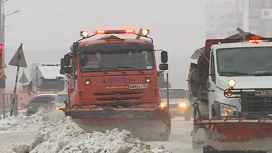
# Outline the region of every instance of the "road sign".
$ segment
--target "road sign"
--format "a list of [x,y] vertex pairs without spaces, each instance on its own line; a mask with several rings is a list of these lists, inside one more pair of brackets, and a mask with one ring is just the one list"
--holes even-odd
[[3,70],[1,68],[0,70],[0,78],[3,79],[7,78]]
[[39,68],[38,67],[37,65],[35,68],[36,69],[31,70],[31,76],[30,74],[31,79],[30,77],[31,81],[33,78],[38,76],[39,77],[43,77],[43,76]]
[[25,83],[30,81],[28,80],[27,77],[24,72],[23,73],[20,79],[19,80],[20,83]]
[[5,65],[4,61],[2,61],[2,68],[7,68],[6,63]]
[[[26,69],[27,65],[23,51],[22,46],[23,46],[22,42],[21,44],[14,56],[12,58],[10,62],[9,61],[9,65],[14,66],[25,67]],[[18,62],[19,58],[20,60],[19,65]]]
[[41,78],[36,76],[36,78],[35,76],[32,80],[32,83],[34,86],[39,87],[42,83],[42,79]]

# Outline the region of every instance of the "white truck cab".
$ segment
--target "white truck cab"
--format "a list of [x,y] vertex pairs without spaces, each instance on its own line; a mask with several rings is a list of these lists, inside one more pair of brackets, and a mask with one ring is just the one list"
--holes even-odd
[[221,119],[226,117],[237,118],[242,116],[251,119],[257,119],[264,116],[272,117],[272,46],[272,42],[259,40],[249,40],[241,42],[216,44],[211,46],[209,70],[209,74],[207,84],[208,92],[208,103],[211,109],[209,109],[209,116]]

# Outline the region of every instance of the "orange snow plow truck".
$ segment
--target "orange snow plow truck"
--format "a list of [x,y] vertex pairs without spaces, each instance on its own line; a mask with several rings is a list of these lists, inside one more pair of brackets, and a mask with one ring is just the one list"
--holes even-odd
[[210,39],[206,40],[206,44],[204,48],[199,49],[192,55],[191,59],[198,59],[197,64],[191,63],[188,81],[189,83],[190,95],[198,99],[193,103],[194,109],[194,130],[191,132],[193,149],[203,148],[203,153],[267,153],[272,151],[272,68],[272,38],[263,38],[253,34],[240,30],[241,32],[225,39]]
[[[62,109],[66,115],[71,116],[74,121],[87,132],[98,131],[104,132],[109,129],[117,128],[120,130],[125,129],[131,132],[135,136],[143,140],[168,140],[171,130],[171,121],[169,112],[165,104],[161,103],[158,85],[158,74],[155,57],[155,52],[152,38],[148,37],[149,30],[142,30],[138,33],[130,29],[124,30],[97,30],[90,36],[87,31],[81,31],[79,35],[83,38],[73,43],[71,47],[71,52],[65,55],[61,60],[61,68],[60,73],[68,76],[68,82],[69,86],[68,93],[68,98],[65,109]],[[161,63],[158,68],[163,71],[168,69],[168,53],[161,50]],[[124,35],[133,34],[137,37],[132,39],[126,38],[120,38],[111,34],[122,34]],[[97,35],[109,35],[95,40],[82,41]]]

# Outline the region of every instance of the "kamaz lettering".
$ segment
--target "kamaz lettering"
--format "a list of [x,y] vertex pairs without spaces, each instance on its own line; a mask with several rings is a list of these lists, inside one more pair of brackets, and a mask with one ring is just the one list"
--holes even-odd
[[128,77],[126,78],[109,78],[107,82],[107,80],[103,78],[101,82],[102,83],[131,83],[135,82],[135,79],[133,78]]

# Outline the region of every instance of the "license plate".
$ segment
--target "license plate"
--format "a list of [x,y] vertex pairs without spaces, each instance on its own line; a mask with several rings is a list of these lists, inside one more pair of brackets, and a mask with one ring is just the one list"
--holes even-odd
[[255,93],[256,96],[272,96],[272,90],[256,90]]
[[129,89],[147,89],[148,88],[148,84],[131,84],[130,86],[129,84]]

